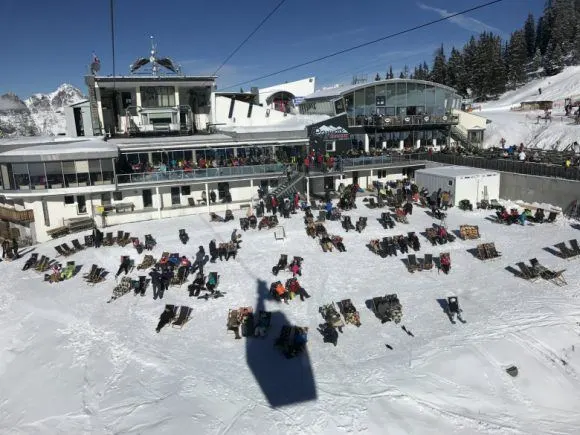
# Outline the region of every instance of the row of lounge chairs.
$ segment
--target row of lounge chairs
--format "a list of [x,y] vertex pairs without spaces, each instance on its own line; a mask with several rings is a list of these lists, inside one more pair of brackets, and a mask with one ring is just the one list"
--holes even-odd
[[384,237],[382,240],[376,239],[371,240],[368,246],[371,251],[384,258],[387,256],[397,256],[397,249],[403,254],[408,253],[410,247],[416,252],[420,250],[421,246],[419,239],[414,232],[409,232],[407,236],[401,235],[390,237]]
[[560,286],[566,285],[567,283],[563,275],[566,269],[555,271],[551,270],[540,264],[536,257],[530,260],[530,266],[529,266],[523,262],[516,263],[516,265],[520,270],[520,277],[528,281],[534,282],[541,278]]
[[559,249],[559,256],[564,259],[573,259],[580,256],[580,247],[577,239],[572,239],[568,242],[570,243],[570,248],[566,246],[566,242],[561,242],[554,245],[555,247]]

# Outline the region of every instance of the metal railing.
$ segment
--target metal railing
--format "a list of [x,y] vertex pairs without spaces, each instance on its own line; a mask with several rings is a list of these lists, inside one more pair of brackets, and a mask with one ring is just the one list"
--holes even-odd
[[539,163],[524,162],[514,159],[489,158],[439,153],[434,153],[430,156],[426,156],[427,159],[435,162],[453,165],[467,166],[485,169],[529,175],[558,178],[572,180],[580,180],[580,168],[574,167],[568,168],[558,165]]
[[450,114],[444,115],[410,115],[388,116],[365,116],[361,115],[348,117],[349,122],[349,126],[374,126],[380,128],[385,128],[395,126],[409,126],[432,125],[457,125],[459,122],[459,116]]
[[[201,180],[213,178],[241,177],[246,176],[256,176],[266,174],[279,174],[284,172],[289,165],[280,163],[275,164],[240,166],[185,170],[174,170],[124,174],[117,174],[117,184],[144,183],[158,183],[183,180]],[[292,166],[295,170],[295,166]]]
[[[394,154],[374,156],[349,157],[340,159],[336,159],[333,169],[340,172],[351,170],[358,168],[371,167],[375,167],[379,168],[384,167],[388,167],[400,165],[407,166],[419,165],[424,164],[427,159],[427,153],[414,153],[412,154]],[[322,170],[318,167],[311,168],[309,172],[328,172],[328,168],[324,165]]]

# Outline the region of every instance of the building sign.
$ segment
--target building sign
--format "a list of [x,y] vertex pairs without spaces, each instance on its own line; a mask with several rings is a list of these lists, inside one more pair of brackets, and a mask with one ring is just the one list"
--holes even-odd
[[350,135],[347,130],[343,127],[339,126],[325,125],[326,126],[321,126],[317,128],[313,131],[313,135],[318,137],[322,137],[327,140],[340,140],[349,139]]
[[347,128],[348,126],[348,122],[346,114],[343,114],[312,125],[308,127],[308,131],[309,135],[312,139],[319,140],[333,141],[336,140],[346,140],[350,139],[350,134]]
[[295,97],[293,100],[294,105],[297,106],[303,102],[304,101],[304,97]]

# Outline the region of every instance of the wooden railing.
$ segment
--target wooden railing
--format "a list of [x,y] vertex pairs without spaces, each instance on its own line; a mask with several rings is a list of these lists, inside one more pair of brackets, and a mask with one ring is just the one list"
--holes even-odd
[[0,220],[11,221],[9,222],[20,223],[34,222],[34,214],[33,210],[17,210],[5,207],[0,206]]

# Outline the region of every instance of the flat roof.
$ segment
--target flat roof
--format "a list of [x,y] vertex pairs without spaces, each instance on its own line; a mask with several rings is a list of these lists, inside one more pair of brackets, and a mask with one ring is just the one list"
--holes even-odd
[[450,177],[461,177],[479,175],[499,175],[500,172],[483,169],[463,166],[449,165],[451,166],[444,166],[434,167],[422,169],[415,171],[416,174],[422,174],[439,176]]
[[101,138],[76,138],[56,136],[58,137],[32,137],[13,139],[0,140],[0,161],[9,163],[42,162],[69,160],[84,160],[98,158],[112,158],[118,156],[118,148],[113,144],[108,143]]
[[434,86],[451,91],[456,95],[458,91],[453,88],[434,82],[422,80],[393,78],[393,79],[374,81],[360,84],[350,85],[343,85],[320,90],[308,95],[304,96],[304,100],[309,100],[323,98],[339,97],[345,93],[371,86],[385,84],[401,82],[418,83]]

